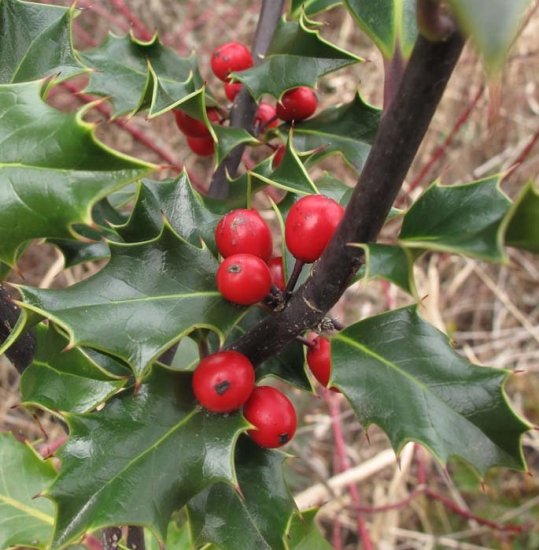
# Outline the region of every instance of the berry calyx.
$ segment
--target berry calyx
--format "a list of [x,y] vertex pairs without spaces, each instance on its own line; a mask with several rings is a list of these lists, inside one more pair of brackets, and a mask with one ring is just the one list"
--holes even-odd
[[308,263],[316,261],[320,256],[333,235],[344,215],[344,208],[334,200],[322,195],[308,195],[300,199],[291,207],[285,223],[285,239],[287,247],[293,256],[299,260]]
[[211,67],[214,74],[222,81],[227,81],[231,72],[240,71],[247,69],[253,66],[253,60],[249,49],[243,44],[234,41],[223,44],[214,49],[211,58]]
[[[194,118],[189,115],[180,109],[176,109],[174,112],[176,123],[181,132],[190,137],[199,138],[209,137],[210,133],[203,121]],[[218,109],[214,108],[208,108],[206,112],[209,120],[213,123],[218,123],[221,119]]]
[[186,140],[189,147],[194,153],[200,156],[209,156],[213,154],[215,146],[212,136],[199,138],[188,136],[186,136]]
[[277,149],[272,161],[272,167],[274,170],[279,167],[286,151],[286,147],[285,145],[281,145]]
[[301,86],[288,91],[282,96],[281,101],[277,103],[276,110],[277,116],[281,119],[288,122],[295,121],[301,121],[311,116],[316,110],[318,103],[317,97],[312,89],[304,86]]
[[242,86],[242,82],[232,82],[228,81],[224,83],[224,88],[225,94],[228,100],[233,102],[235,98],[241,90]]
[[218,413],[227,413],[239,409],[248,399],[254,389],[255,377],[253,365],[245,355],[235,351],[221,351],[206,357],[200,361],[193,373],[192,384],[193,391],[198,402],[207,410]]
[[281,291],[285,291],[286,283],[284,273],[283,257],[273,257],[268,262],[268,266],[270,271],[272,283]]
[[311,340],[311,345],[308,349],[306,355],[307,363],[312,373],[318,382],[326,388],[328,385],[331,373],[331,345],[329,340],[321,336],[318,336]]
[[241,305],[252,305],[261,301],[270,293],[272,283],[270,271],[266,263],[259,257],[249,254],[235,254],[225,259],[220,265],[217,271],[216,277],[218,290],[224,298],[233,303]]
[[297,416],[293,405],[287,397],[280,391],[270,386],[259,386],[254,388],[253,392],[244,406],[243,415],[256,428],[247,431],[248,435],[260,446],[266,448],[272,448],[281,447],[293,438],[297,425]]
[[255,255],[266,261],[270,258],[272,254],[273,244],[271,232],[267,224],[257,211],[253,209],[237,209],[228,213],[221,219],[216,228],[215,234],[216,244],[221,255],[225,258],[234,254],[242,253]]
[[256,112],[254,120],[254,124],[255,128],[261,129],[261,128],[265,129],[269,128],[276,127],[279,123],[276,113],[275,107],[269,103],[265,102],[261,102]]

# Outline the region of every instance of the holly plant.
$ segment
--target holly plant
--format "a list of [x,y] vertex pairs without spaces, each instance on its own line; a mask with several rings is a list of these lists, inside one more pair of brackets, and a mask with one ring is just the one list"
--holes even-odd
[[[496,76],[526,12],[528,1],[397,0],[367,1],[263,0],[253,42],[225,41],[213,51],[181,56],[156,33],[142,33],[143,22],[132,17],[133,31],[78,50],[71,39],[79,9],[17,0],[0,0],[0,31],[4,41],[0,55],[0,274],[10,279],[31,243],[56,246],[66,266],[93,265],[92,275],[63,288],[40,288],[28,283],[0,286],[0,347],[20,373],[21,404],[31,411],[48,410],[65,429],[66,439],[45,458],[10,434],[0,435],[0,547],[52,549],[91,547],[265,549],[329,548],[314,520],[316,510],[299,510],[285,483],[286,448],[303,422],[296,403],[330,388],[349,402],[363,429],[374,423],[385,432],[397,456],[410,440],[427,449],[442,465],[457,457],[481,478],[494,466],[526,471],[520,438],[532,426],[514,412],[503,389],[510,371],[473,364],[454,350],[447,336],[424,319],[414,283],[413,264],[432,250],[492,262],[507,262],[506,246],[539,252],[539,191],[530,182],[513,201],[499,188],[503,174],[450,186],[436,181],[404,209],[396,209],[399,191],[468,37],[482,55],[487,72]],[[196,184],[180,158],[160,166],[123,154],[100,141],[88,114],[95,107],[108,114],[109,123],[129,126],[129,118],[139,114],[152,124],[162,116],[173,119],[194,157],[205,157],[212,176]],[[386,70],[383,110],[366,103],[359,90],[349,103],[327,104],[320,81],[330,82],[335,72],[364,62],[360,52],[348,51],[322,37],[321,23],[329,10],[348,10],[357,28],[379,48]],[[409,293],[411,305],[349,323],[331,310],[352,283],[379,277]],[[353,188],[317,166],[329,156],[340,156],[358,178]],[[68,113],[58,109],[53,100],[58,90],[71,90],[93,102]],[[400,229],[391,240],[377,238],[389,224]]]

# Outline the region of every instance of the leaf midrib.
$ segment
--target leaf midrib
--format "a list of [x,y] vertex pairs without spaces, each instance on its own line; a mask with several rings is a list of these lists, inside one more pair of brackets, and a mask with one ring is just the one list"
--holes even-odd
[[21,502],[6,495],[0,494],[0,502],[4,502],[5,504],[23,512],[27,515],[34,517],[42,522],[50,525],[54,525],[54,518],[51,516],[34,508],[32,508]]

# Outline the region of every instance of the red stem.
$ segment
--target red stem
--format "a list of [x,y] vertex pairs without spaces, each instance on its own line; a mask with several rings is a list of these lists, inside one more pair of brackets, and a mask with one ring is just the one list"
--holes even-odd
[[147,41],[151,40],[152,34],[137,16],[130,10],[128,6],[124,0],[112,0],[112,4],[120,14],[121,14],[128,20],[132,27],[136,32],[139,39]]
[[92,11],[110,23],[116,26],[126,33],[129,32],[130,28],[123,19],[114,16],[107,10],[98,4],[93,1],[89,0],[77,0],[77,4],[79,8],[87,9]]
[[534,134],[517,158],[507,173],[503,176],[502,181],[504,180],[514,173],[523,163],[529,155],[536,144],[539,140],[539,128]]

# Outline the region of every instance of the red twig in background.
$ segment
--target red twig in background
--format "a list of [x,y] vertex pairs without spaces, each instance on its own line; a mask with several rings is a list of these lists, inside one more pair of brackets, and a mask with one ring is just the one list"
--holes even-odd
[[428,162],[422,168],[408,187],[408,192],[412,191],[421,184],[426,176],[434,166],[442,157],[452,142],[456,134],[469,118],[475,107],[484,93],[485,87],[481,86],[470,103],[457,119],[453,127],[443,142],[433,152]]
[[112,3],[116,10],[126,18],[129,22],[136,34],[139,39],[147,41],[151,40],[153,33],[151,33],[138,17],[131,11],[127,5],[124,0],[112,0]]
[[502,181],[503,181],[513,174],[524,162],[531,152],[532,150],[539,140],[539,129],[538,129],[523,149],[519,155],[505,175],[503,176]]
[[96,2],[88,0],[77,0],[77,6],[81,8],[90,10],[94,12],[101,17],[110,23],[116,26],[126,33],[130,31],[130,26],[126,23],[124,19],[115,16]]
[[[340,396],[332,393],[330,390],[324,390],[324,397],[327,403],[331,417],[337,463],[338,468],[342,471],[346,470],[351,466],[346,452],[346,445],[340,416],[341,412],[340,407]],[[374,546],[362,515],[359,509],[361,504],[359,492],[356,485],[352,484],[347,487],[354,507],[358,511],[356,521],[358,534],[364,550],[374,550]]]
[[39,454],[45,459],[49,458],[54,455],[57,449],[63,445],[67,440],[69,436],[65,435],[60,437],[48,443],[46,443],[39,448]]

